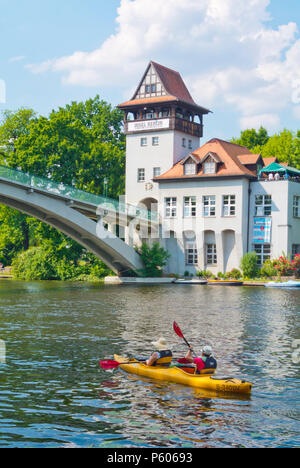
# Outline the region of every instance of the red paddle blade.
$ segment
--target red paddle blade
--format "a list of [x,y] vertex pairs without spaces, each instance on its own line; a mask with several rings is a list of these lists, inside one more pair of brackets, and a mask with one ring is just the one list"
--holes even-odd
[[184,358],[179,358],[181,359],[177,359],[177,362],[181,364],[191,364],[191,362]]
[[184,338],[183,334],[180,328],[176,322],[174,320],[173,324],[173,328],[175,332],[180,338]]
[[111,369],[113,369],[119,366],[120,364],[119,362],[111,360],[103,360],[99,362],[101,368],[106,370]]

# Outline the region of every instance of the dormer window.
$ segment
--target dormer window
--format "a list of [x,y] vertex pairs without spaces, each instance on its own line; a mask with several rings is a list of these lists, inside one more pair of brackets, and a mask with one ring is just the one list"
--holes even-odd
[[222,161],[216,153],[210,152],[201,160],[201,162],[203,170],[203,174],[206,175],[216,174],[217,173],[218,165],[222,163]]
[[216,163],[213,161],[208,161],[203,164],[203,170],[204,174],[215,174],[216,172]]
[[181,163],[183,166],[183,171],[184,175],[196,175],[198,171],[198,162],[199,162],[195,156],[191,153],[185,157]]
[[196,164],[194,163],[186,163],[184,166],[184,175],[195,175],[196,173]]

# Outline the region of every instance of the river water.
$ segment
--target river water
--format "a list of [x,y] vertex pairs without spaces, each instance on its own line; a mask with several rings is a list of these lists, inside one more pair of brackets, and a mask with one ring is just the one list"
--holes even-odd
[[[6,363],[0,363],[0,447],[101,447],[105,448],[128,447],[300,447],[299,362],[295,340],[300,340],[299,318],[300,306],[300,291],[259,288],[173,285],[161,286],[112,286],[50,282],[23,283],[3,280],[0,284],[0,339],[6,343]],[[152,381],[124,373],[118,369],[114,371],[100,370],[98,363],[99,359],[112,358],[114,353],[148,355],[152,350],[151,341],[163,335],[172,344],[175,356],[183,357],[187,348],[174,333],[172,327],[173,320],[177,321],[197,352],[205,342],[212,345],[219,364],[219,373],[242,377],[254,383],[252,397],[214,396],[188,387]]]

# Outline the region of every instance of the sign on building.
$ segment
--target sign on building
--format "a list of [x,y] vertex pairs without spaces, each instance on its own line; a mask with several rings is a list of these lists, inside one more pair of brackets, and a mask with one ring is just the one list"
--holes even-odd
[[164,129],[168,129],[170,125],[170,119],[163,119],[159,120],[153,120],[137,122],[129,122],[128,125],[128,131],[145,131],[150,130],[148,131],[155,130]]
[[253,243],[261,243],[263,244],[268,243],[266,244],[271,243],[272,222],[272,218],[254,218],[253,239]]

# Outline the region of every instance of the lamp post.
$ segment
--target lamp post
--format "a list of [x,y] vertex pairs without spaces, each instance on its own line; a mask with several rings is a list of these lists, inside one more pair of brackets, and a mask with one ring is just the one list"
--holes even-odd
[[106,176],[104,179],[104,190],[103,194],[106,198],[107,197],[108,185],[108,180]]

